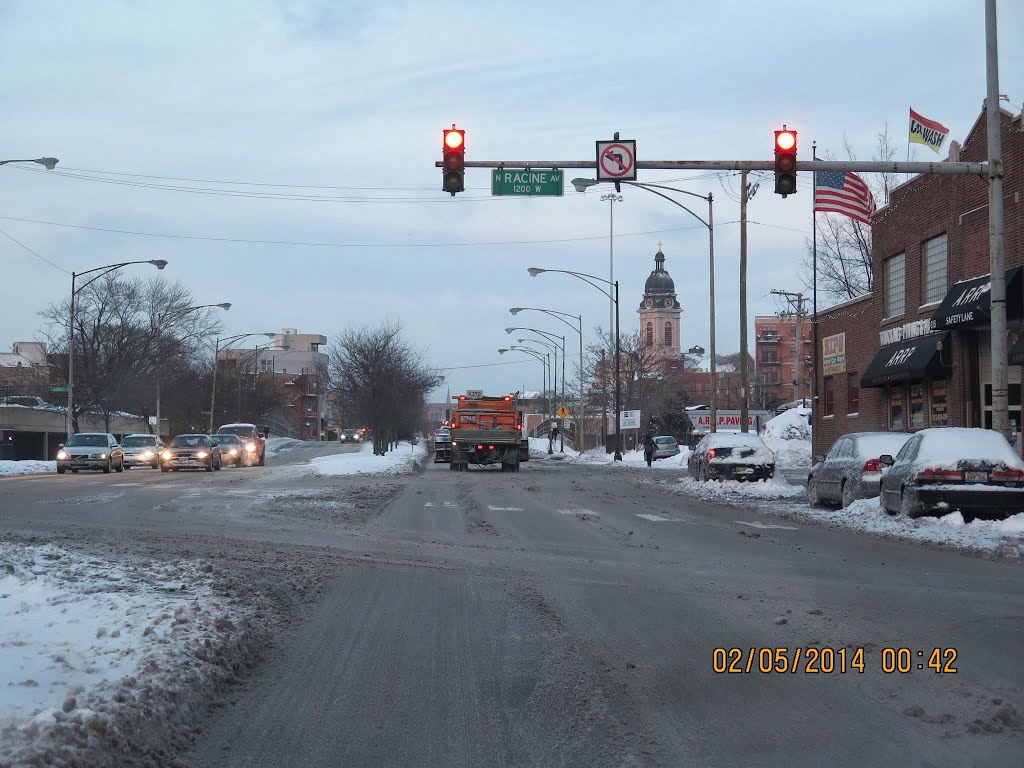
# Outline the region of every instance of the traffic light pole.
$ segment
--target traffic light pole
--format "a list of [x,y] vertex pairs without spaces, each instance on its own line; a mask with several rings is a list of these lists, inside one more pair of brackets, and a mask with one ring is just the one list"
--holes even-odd
[[[989,178],[989,163],[960,162],[840,161],[797,161],[795,170],[804,172],[821,171],[844,171],[877,173],[960,175],[975,175]],[[771,171],[775,170],[775,161],[713,160],[658,160],[654,161],[636,161],[635,166],[640,170]],[[466,168],[504,168],[561,169],[570,168],[593,169],[597,166],[594,160],[578,161],[531,160],[474,161],[467,160],[463,163]],[[443,161],[435,161],[435,167],[444,167]]]

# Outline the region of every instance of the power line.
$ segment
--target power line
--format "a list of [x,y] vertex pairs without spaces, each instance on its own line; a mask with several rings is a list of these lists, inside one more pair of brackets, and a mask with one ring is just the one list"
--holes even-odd
[[14,242],[29,253],[50,265],[68,274],[72,274],[68,270],[43,256],[14,237],[4,230],[0,228],[0,233]]
[[453,366],[441,367],[440,370],[448,371],[492,367],[514,365],[518,365],[526,363],[534,363],[535,361],[528,358],[526,359],[487,364],[470,365],[460,366]]

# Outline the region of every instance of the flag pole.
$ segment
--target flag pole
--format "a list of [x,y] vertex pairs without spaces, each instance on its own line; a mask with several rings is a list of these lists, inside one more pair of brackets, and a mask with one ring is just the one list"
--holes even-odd
[[[812,356],[813,385],[812,398],[812,424],[816,425],[820,424],[818,416],[819,411],[818,404],[819,387],[818,382],[819,345],[818,334],[817,279],[816,216],[815,208],[817,184],[815,171],[813,175],[812,212],[812,309],[813,322],[812,327],[812,343],[813,347]],[[812,159],[816,161],[816,141],[812,141]]]

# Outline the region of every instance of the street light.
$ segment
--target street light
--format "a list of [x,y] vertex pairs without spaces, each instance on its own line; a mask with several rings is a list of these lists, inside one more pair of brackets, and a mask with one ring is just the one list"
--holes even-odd
[[[643,189],[668,201],[689,213],[708,229],[709,237],[709,316],[711,393],[711,432],[716,431],[718,383],[717,378],[716,347],[715,280],[713,194],[701,195],[693,192],[664,185],[625,181],[619,183]],[[704,200],[708,203],[708,219],[704,219],[689,208],[658,190],[664,190],[687,195]],[[584,192],[588,188],[603,182],[594,179],[574,178],[572,183],[577,192]]]
[[[523,311],[535,311],[542,312],[554,317],[571,328],[579,334],[579,403],[576,410],[578,423],[577,428],[582,430],[582,419],[583,381],[583,351],[582,316],[548,309],[529,307],[514,307],[509,309],[510,314],[515,315]],[[563,318],[568,317],[578,320],[575,326]],[[563,368],[563,396],[565,378]],[[563,344],[563,361],[564,359],[564,342]]]
[[215,341],[215,350],[211,392],[211,402],[208,426],[208,434],[213,434],[217,370],[217,359],[221,341],[226,345],[242,339],[254,336],[264,336],[268,338],[274,338],[276,334],[269,332],[255,332],[253,333],[246,333],[224,338],[217,338]]
[[[78,293],[96,280],[122,267],[137,264],[152,264],[162,271],[168,264],[167,260],[157,259],[155,260],[141,260],[125,262],[103,266],[77,273],[72,271],[72,279],[69,318],[68,383],[68,393],[66,417],[66,432],[69,439],[74,433],[74,350],[76,302],[75,298]],[[100,272],[85,283],[76,289],[76,282],[77,278],[94,272]],[[44,164],[51,159],[55,165],[56,160],[52,158],[42,158],[34,162],[40,162]],[[25,161],[3,161],[7,162],[27,162]]]
[[43,165],[48,170],[53,170],[59,161],[57,158],[47,157],[41,157],[43,158],[31,159],[16,159],[0,161],[0,166],[12,163],[23,163],[32,162]]
[[[619,288],[618,281],[613,282],[585,273],[566,270],[529,267],[528,272],[532,278],[544,272],[568,274],[587,283],[607,296],[614,305],[615,313],[614,319],[615,351],[615,445],[614,461],[622,461],[620,401],[621,397],[620,360],[621,354],[619,324]],[[597,283],[605,283],[609,289],[603,288]]]
[[[162,373],[160,366],[160,345],[162,336],[161,329],[161,325],[166,315],[159,315],[157,318],[156,328],[157,336],[157,374],[156,397],[156,434],[160,436],[161,412],[161,395]],[[177,317],[181,317],[194,311],[205,308],[220,308],[226,311],[230,309],[232,304],[228,302],[216,304],[199,305],[187,308],[177,313]]]
[[[514,327],[505,329],[508,334],[515,330],[522,330],[536,334],[549,341],[543,342],[538,342],[532,339],[518,339],[519,342],[530,341],[537,343],[542,343],[553,350],[555,359],[554,364],[555,374],[554,391],[555,397],[560,399],[564,407],[565,397],[565,336],[534,328]],[[557,373],[558,369],[558,356],[559,344],[561,349],[562,362],[561,372],[562,378],[561,397],[559,398]],[[564,438],[560,431],[560,452],[564,452]]]
[[[609,277],[607,282],[610,285],[614,283],[614,203],[621,202],[625,199],[621,194],[612,193],[608,193],[599,198],[603,202],[605,201],[609,202],[610,223],[609,238]],[[609,328],[612,324],[612,303],[610,299],[609,310]]]
[[499,354],[504,354],[510,351],[518,351],[526,353],[530,355],[541,362],[542,366],[542,385],[546,390],[547,377],[548,373],[547,370],[549,362],[546,355],[540,353],[533,349],[526,347],[521,347],[513,345],[512,347],[498,349]]

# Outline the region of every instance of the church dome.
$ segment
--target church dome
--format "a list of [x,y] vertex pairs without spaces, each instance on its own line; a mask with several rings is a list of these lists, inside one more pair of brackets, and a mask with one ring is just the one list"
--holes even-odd
[[655,256],[656,266],[647,279],[644,290],[645,295],[660,294],[674,294],[675,290],[674,281],[664,267],[665,256],[661,250],[659,249]]

